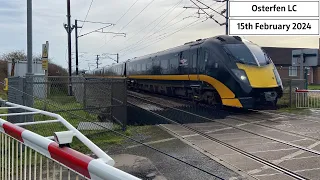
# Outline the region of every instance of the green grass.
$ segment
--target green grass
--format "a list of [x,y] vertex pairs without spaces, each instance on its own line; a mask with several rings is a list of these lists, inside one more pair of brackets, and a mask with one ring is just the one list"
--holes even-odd
[[[57,95],[51,96],[45,100],[34,100],[34,108],[45,110],[50,112],[61,111],[56,113],[60,115],[65,119],[72,125],[76,128],[80,122],[98,122],[97,114],[92,114],[87,112],[83,110],[79,110],[68,112],[60,112],[65,110],[82,109],[83,105],[77,102],[75,98],[68,96]],[[85,131],[81,131],[84,135],[104,151],[111,147],[122,145],[124,143],[128,142],[126,138],[114,133],[107,129],[105,130],[97,130],[91,131],[89,130]],[[49,136],[53,136],[53,133],[59,131],[66,131],[67,129],[60,123],[52,123],[50,124],[43,124],[27,126],[25,128],[33,132],[45,137]],[[148,134],[145,136],[154,136],[152,126],[128,126],[125,132],[123,132],[121,126],[114,124],[113,130],[117,132],[122,133],[127,136],[134,136],[138,134]],[[91,151],[81,142],[75,137],[74,138],[71,147],[76,150],[83,153],[91,153]],[[47,117],[43,115],[34,115],[35,121],[54,120],[53,118]]]
[[7,99],[7,92],[5,92],[5,91],[1,89],[0,92],[0,98],[5,99]]
[[308,89],[311,90],[320,90],[320,85],[308,85]]
[[289,107],[283,107],[285,108],[281,108],[277,111],[284,112],[297,112],[302,110],[303,109],[292,107],[293,108]]

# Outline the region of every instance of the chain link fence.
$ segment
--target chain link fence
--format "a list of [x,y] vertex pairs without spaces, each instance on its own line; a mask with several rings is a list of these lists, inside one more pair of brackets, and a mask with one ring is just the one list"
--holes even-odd
[[[96,78],[92,79],[79,76],[79,77],[71,77],[71,84],[69,82],[69,77],[57,77],[33,76],[31,77],[13,77],[9,78],[8,102],[11,102],[59,114],[70,122],[73,126],[86,133],[101,131],[107,128],[113,128],[116,126],[125,131],[127,123],[126,90],[126,78],[111,79],[103,78]],[[67,130],[62,126],[54,124],[49,125],[45,125],[45,129],[43,130],[40,125],[27,127],[43,136],[50,136],[53,132]],[[7,121],[14,123],[21,123],[29,121],[42,121],[47,118],[42,115],[23,115],[12,119],[9,115]],[[70,85],[72,86],[72,95],[69,94],[68,89]],[[21,110],[10,109],[11,113],[14,112],[19,113]],[[82,120],[84,119],[89,119],[89,121]],[[83,117],[82,119],[77,116]],[[49,131],[46,129],[52,129]]]
[[304,89],[305,87],[306,80],[304,79],[282,79],[283,87],[283,97],[279,100],[278,105],[278,106],[283,107],[295,107],[296,99],[295,90],[296,88],[300,89]]

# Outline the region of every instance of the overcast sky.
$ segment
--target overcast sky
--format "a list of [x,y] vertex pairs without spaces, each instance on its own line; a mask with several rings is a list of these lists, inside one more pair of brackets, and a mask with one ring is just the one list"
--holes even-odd
[[[195,6],[188,0],[110,0],[94,0],[90,11],[87,20],[103,22],[116,23],[116,25],[105,29],[105,31],[127,33],[127,37],[119,36],[114,37],[109,34],[95,33],[79,38],[80,63],[79,64],[81,69],[88,69],[88,63],[95,63],[95,56],[105,53],[120,53],[120,61],[122,61],[138,56],[162,50],[182,44],[186,42],[202,38],[211,37],[225,33],[225,26],[220,26],[210,19],[203,22],[205,15],[201,15],[199,20],[196,9],[184,9],[183,6]],[[41,45],[49,40],[50,46],[49,56],[54,62],[67,68],[67,34],[62,24],[67,22],[66,17],[66,0],[33,0],[33,47],[34,53],[41,53]],[[24,50],[26,53],[26,4],[27,0],[0,0],[0,54],[14,50]],[[245,37],[262,46],[299,47],[318,48],[318,37]],[[72,24],[75,19],[84,20],[92,0],[71,0]],[[82,34],[95,30],[104,26],[103,24],[84,23],[81,33]],[[219,2],[215,3],[211,0],[203,0],[201,1],[220,12],[225,8],[224,4]],[[214,15],[219,22],[223,22],[224,18],[210,10],[206,12]],[[101,59],[102,66],[114,63],[109,59]],[[122,15],[132,6],[125,16]],[[74,43],[74,30],[72,36]],[[73,61],[73,69],[75,66],[75,61]],[[94,65],[90,67],[93,69]]]

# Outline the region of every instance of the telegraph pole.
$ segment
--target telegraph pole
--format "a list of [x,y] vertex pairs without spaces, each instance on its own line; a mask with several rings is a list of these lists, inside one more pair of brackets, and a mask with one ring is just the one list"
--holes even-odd
[[64,25],[68,34],[68,62],[69,78],[69,95],[72,96],[72,87],[71,82],[72,84],[71,80],[72,72],[72,60],[71,43],[71,35],[73,28],[72,26],[71,28],[71,15],[70,4],[70,0],[67,0],[67,18],[68,24],[66,25]]
[[228,30],[229,26],[229,0],[226,0],[226,35],[229,35],[229,28]]
[[97,55],[96,63],[96,67],[98,70],[99,64],[99,55]]
[[76,55],[76,75],[78,75],[78,28],[82,28],[83,27],[78,27],[78,20],[75,20],[75,27],[74,25],[75,31],[75,41]]
[[300,79],[304,79],[304,55],[302,50],[301,49],[300,60]]
[[117,63],[119,63],[119,53],[117,53]]
[[[102,29],[109,27],[110,26],[116,25],[112,23],[101,22],[89,21],[84,21],[75,19],[75,25],[71,27],[74,28],[75,28],[75,42],[76,60],[76,75],[78,75],[79,60],[78,41],[79,38],[90,34],[93,33],[97,33],[95,32],[102,33],[106,33],[118,35],[122,35],[126,36],[126,33],[122,33],[106,32]],[[82,26],[78,26],[78,22],[82,22],[85,23],[85,22],[89,23],[104,24],[105,26],[101,28],[95,30],[87,33],[78,35],[78,28],[82,28]]]
[[[25,92],[28,94],[25,98],[21,105],[24,105],[29,107],[33,107],[34,103],[34,100],[32,96],[28,96],[33,94],[33,87],[32,82],[34,81],[33,78],[33,72],[32,68],[33,60],[33,55],[32,53],[33,49],[32,26],[32,0],[27,0],[27,68],[26,79],[27,83]],[[34,121],[33,115],[25,115],[27,116],[22,116],[23,120],[22,118],[23,122],[30,122]],[[13,61],[12,66],[14,66],[14,62]],[[8,112],[13,112],[9,110],[8,110]]]
[[27,0],[27,73],[28,75],[32,75],[32,50],[33,52],[32,48],[33,44],[32,43],[32,0]]

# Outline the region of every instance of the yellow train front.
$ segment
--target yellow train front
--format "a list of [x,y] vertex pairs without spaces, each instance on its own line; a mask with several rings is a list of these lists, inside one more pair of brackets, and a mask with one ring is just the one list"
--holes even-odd
[[260,47],[255,44],[237,37],[223,35],[206,39],[202,39],[187,43],[183,45],[163,51],[141,57],[135,58],[125,63],[116,65],[115,68],[123,67],[124,68],[117,74],[127,76],[129,89],[140,90],[164,94],[170,96],[187,98],[211,104],[216,104],[247,109],[254,109],[269,105],[275,106],[279,98],[282,98],[283,89],[280,77],[271,59]]

